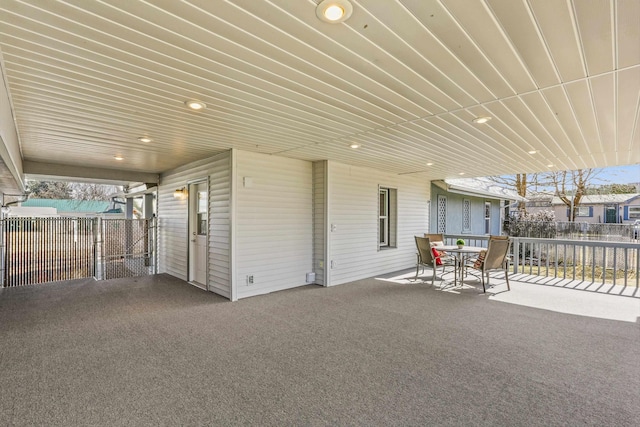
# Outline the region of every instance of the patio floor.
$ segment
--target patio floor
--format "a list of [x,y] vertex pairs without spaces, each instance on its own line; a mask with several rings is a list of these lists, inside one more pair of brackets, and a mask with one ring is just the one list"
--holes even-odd
[[[487,288],[487,297],[491,300],[520,305],[563,313],[636,323],[640,318],[640,289],[632,286],[605,284],[523,274],[509,274],[511,291],[507,291],[503,273],[493,271],[490,275],[490,284]],[[444,292],[477,294],[482,292],[482,287],[477,277],[471,276],[465,279],[462,286],[454,286],[451,273],[436,276],[441,280],[436,280],[434,289]],[[415,269],[412,269],[376,277],[379,280],[406,285],[414,283]],[[419,283],[431,284],[431,273],[428,269],[419,279]]]
[[[105,281],[80,280],[0,290],[0,390],[0,419],[8,425],[490,425],[598,425],[635,426],[640,416],[638,401],[640,390],[640,332],[638,320],[639,299],[513,281],[512,292],[500,292],[500,282],[486,295],[470,284],[445,291],[421,282],[403,283],[402,272],[329,288],[306,286],[231,303],[167,275]],[[615,321],[603,317],[614,315],[609,308],[570,314],[554,311],[548,304],[566,308],[582,298],[596,298],[626,314]]]

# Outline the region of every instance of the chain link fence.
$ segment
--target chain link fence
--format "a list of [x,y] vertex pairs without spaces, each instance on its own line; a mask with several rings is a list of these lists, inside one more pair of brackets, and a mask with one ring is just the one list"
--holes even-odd
[[9,287],[92,277],[101,280],[147,275],[156,273],[156,219],[49,218],[8,218],[0,221],[1,240],[1,278],[3,287]]
[[589,240],[600,241],[623,242],[638,242],[638,231],[633,224],[619,224],[574,222],[544,221],[524,221],[510,218],[504,221],[503,228],[504,233],[513,237],[522,237],[556,239]]

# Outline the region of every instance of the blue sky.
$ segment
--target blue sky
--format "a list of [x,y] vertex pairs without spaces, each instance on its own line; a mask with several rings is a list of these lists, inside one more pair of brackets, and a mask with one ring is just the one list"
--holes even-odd
[[593,184],[621,184],[640,183],[640,164],[636,164],[637,165],[603,168],[592,181]]

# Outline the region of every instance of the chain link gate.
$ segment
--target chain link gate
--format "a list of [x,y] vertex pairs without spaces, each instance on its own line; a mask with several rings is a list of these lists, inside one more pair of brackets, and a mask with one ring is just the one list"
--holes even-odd
[[156,219],[49,218],[20,218],[1,219],[1,277],[3,287],[10,287],[58,281],[93,277],[100,280],[156,274]]
[[155,257],[156,229],[156,221],[154,217],[150,219],[100,219],[100,234],[98,238],[98,261],[96,276],[104,280],[147,275],[156,273]]

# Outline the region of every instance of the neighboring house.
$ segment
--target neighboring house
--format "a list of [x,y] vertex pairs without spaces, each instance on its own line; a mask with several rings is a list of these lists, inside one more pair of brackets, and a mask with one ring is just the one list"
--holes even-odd
[[548,193],[540,192],[538,193],[528,194],[526,203],[525,204],[527,214],[534,214],[538,212],[554,212],[554,207],[553,209],[552,202],[554,197],[553,193]]
[[108,210],[110,206],[110,201],[93,201],[62,199],[44,199],[32,198],[23,202],[18,206],[10,208],[9,216],[48,216],[39,214],[44,212],[44,208],[54,209],[54,214],[61,217],[78,217],[95,216]]
[[57,214],[57,209],[53,207],[39,207],[29,206],[31,207],[13,206],[14,205],[7,207],[5,214],[6,218],[23,218],[27,217],[32,218],[56,218],[61,216]]
[[477,235],[488,234],[499,235],[505,213],[517,202],[526,200],[521,196],[485,178],[475,178],[473,179],[449,179],[432,181],[431,190],[431,211],[430,232],[436,233]]
[[[591,195],[583,196],[577,210],[575,221],[579,222],[596,223],[626,223],[631,224],[636,220],[640,219],[640,193],[632,193],[630,194],[617,194]],[[570,217],[570,209],[562,201],[559,197],[553,197],[551,204],[553,210],[557,221],[568,221]]]

